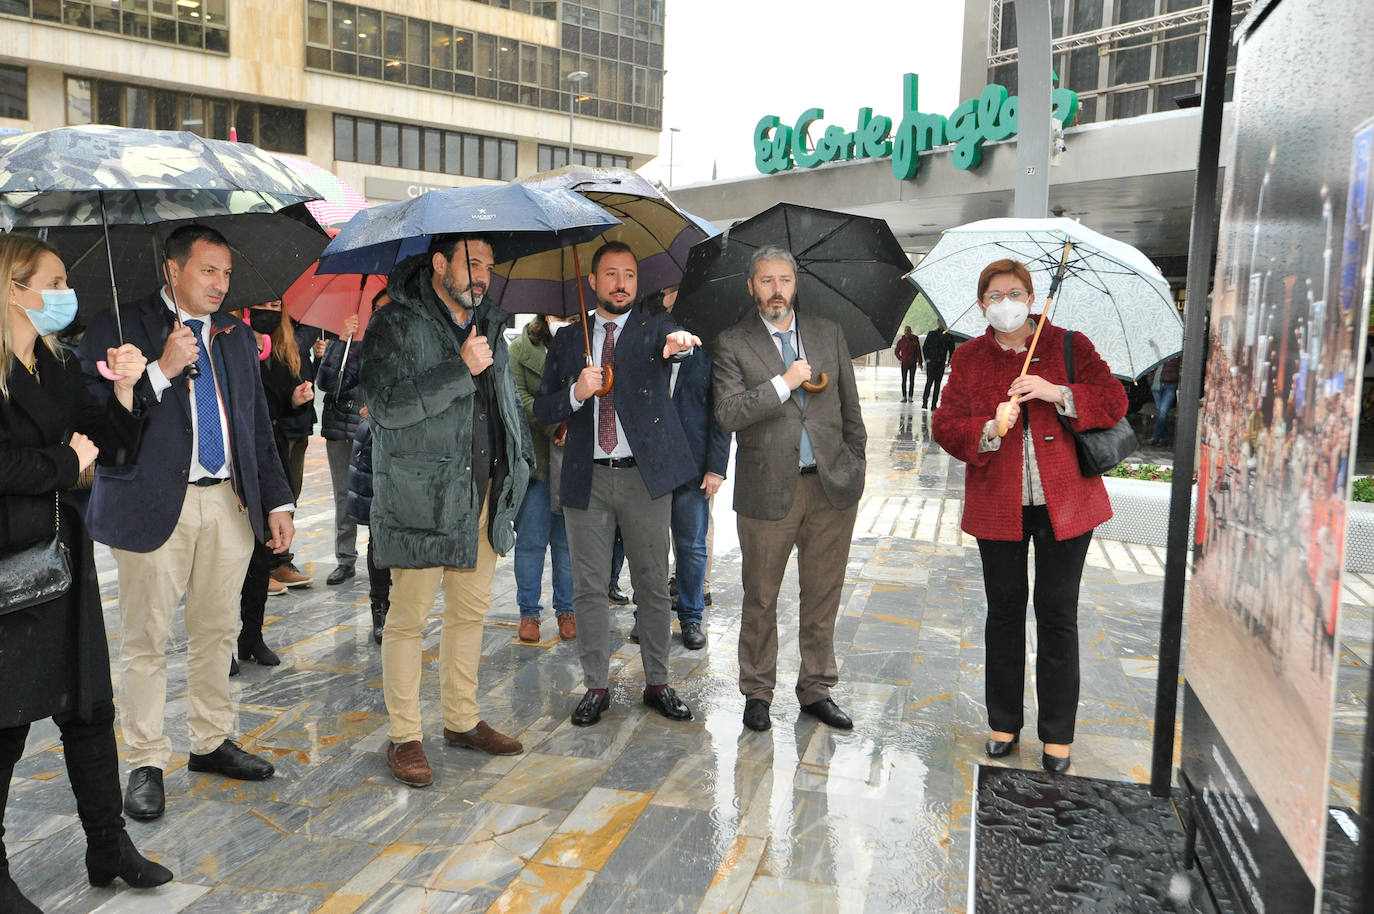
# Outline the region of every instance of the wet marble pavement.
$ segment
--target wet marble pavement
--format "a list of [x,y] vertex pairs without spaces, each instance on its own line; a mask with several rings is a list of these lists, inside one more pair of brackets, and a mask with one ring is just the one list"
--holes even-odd
[[[272,758],[279,773],[266,783],[234,782],[185,770],[184,631],[177,628],[169,671],[168,731],[177,754],[166,778],[168,813],[159,823],[129,823],[136,843],[176,871],[177,881],[152,892],[92,888],[80,877],[84,847],[54,727],[36,724],[12,786],[5,823],[14,876],[26,893],[48,912],[507,912],[747,912],[964,911],[967,905],[973,781],[982,756],[982,587],[977,549],[958,529],[963,470],[929,441],[928,413],[898,401],[895,368],[859,372],[869,439],[869,478],[851,551],[836,640],[842,678],[834,697],[857,721],[852,733],[836,732],[800,714],[789,684],[797,672],[795,562],[783,587],[779,693],[770,732],[743,729],[735,653],[741,577],[728,491],[719,496],[707,649],[689,653],[674,634],[671,678],[697,718],[673,725],[640,705],[643,674],[636,646],[625,643],[612,659],[612,708],[595,728],[573,728],[567,719],[582,691],[575,645],[560,643],[549,615],[539,645],[520,644],[510,558],[500,560],[482,651],[481,706],[487,722],[524,740],[525,754],[501,759],[445,746],[439,733],[436,614],[427,630],[422,700],[435,786],[417,791],[394,782],[385,764],[386,724],[378,648],[370,640],[365,574],[331,588],[333,509],[322,445],[313,440],[297,522],[297,557],[316,583],[269,602],[267,640],[284,658],[278,669],[247,664],[234,685],[244,746]],[[1148,781],[1163,549],[1097,541],[1085,575],[1081,619],[1084,686],[1074,773],[1137,783]],[[119,640],[112,561],[100,550],[112,654]],[[1367,624],[1374,584],[1355,577],[1346,593]],[[1029,738],[1009,766],[1037,767],[1040,746]],[[1369,665],[1368,638],[1342,655],[1352,667]],[[621,633],[632,625],[628,606],[614,615]]]

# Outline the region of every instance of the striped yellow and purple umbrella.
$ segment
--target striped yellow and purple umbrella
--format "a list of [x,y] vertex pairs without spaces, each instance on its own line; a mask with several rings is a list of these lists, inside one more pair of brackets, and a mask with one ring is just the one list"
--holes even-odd
[[327,227],[338,227],[348,222],[356,213],[370,205],[362,193],[333,173],[306,160],[278,153],[271,154],[288,168],[323,199],[309,202],[306,207],[321,225]]

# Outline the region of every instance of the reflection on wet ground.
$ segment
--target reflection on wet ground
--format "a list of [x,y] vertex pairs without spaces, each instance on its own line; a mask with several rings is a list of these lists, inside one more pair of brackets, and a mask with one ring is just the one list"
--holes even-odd
[[[5,823],[13,874],[26,893],[48,911],[269,912],[657,911],[963,911],[967,904],[973,778],[982,756],[982,585],[976,546],[958,531],[963,469],[930,443],[927,412],[898,400],[896,369],[862,369],[859,377],[869,435],[869,478],[855,534],[836,638],[842,676],[835,698],[856,720],[853,732],[836,732],[800,715],[788,683],[797,671],[795,566],[784,585],[778,696],[769,733],[743,729],[735,654],[741,576],[728,491],[716,499],[718,522],[705,651],[689,652],[673,636],[672,680],[697,713],[691,724],[670,724],[639,704],[643,673],[636,646],[626,643],[613,658],[612,709],[595,728],[573,728],[567,719],[582,689],[575,645],[560,642],[548,615],[537,646],[518,642],[511,561],[499,562],[480,675],[484,719],[525,742],[525,755],[497,758],[445,746],[439,732],[436,616],[429,627],[422,701],[435,786],[418,792],[395,783],[386,767],[379,650],[370,640],[365,575],[331,588],[333,508],[323,448],[313,440],[298,518],[298,555],[316,584],[270,601],[267,638],[285,662],[274,670],[249,664],[234,682],[245,746],[271,756],[279,774],[267,783],[234,782],[185,770],[184,631],[176,631],[168,710],[176,769],[167,772],[168,810],[163,821],[129,824],[138,845],[174,869],[178,881],[150,893],[90,888],[79,877],[84,847],[54,727],[36,724],[13,783]],[[1141,783],[1148,780],[1163,549],[1099,540],[1088,558],[1081,613],[1083,693],[1073,771],[1080,775]],[[1358,795],[1358,751],[1369,650],[1370,579],[1350,577],[1346,593],[1360,637],[1342,647],[1345,719],[1338,710],[1336,792],[1346,800]],[[112,653],[119,649],[113,565],[100,551]],[[1038,767],[1039,746],[1029,738],[1007,766]],[[632,625],[628,606],[614,619],[623,633]]]

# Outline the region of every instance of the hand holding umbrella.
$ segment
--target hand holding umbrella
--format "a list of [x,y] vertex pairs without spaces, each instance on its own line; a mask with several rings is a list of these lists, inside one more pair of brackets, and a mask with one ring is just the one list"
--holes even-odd
[[1036,392],[1039,386],[1034,383],[1047,384],[1041,377],[1027,375],[1043,327],[1048,321],[1064,276],[1067,263],[1074,246],[1074,241],[1065,241],[1059,263],[1050,287],[1040,321],[1036,322],[1035,330],[1028,345],[1022,370],[1009,389],[1012,398],[998,407],[996,430],[999,437],[1004,437],[1019,415],[1019,401],[1027,394]]

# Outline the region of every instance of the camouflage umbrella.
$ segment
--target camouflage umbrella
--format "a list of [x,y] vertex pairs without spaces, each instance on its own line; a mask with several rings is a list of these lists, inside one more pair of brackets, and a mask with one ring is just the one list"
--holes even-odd
[[[251,145],[208,139],[189,133],[87,125],[20,134],[0,140],[0,230],[41,229],[51,234],[94,227],[108,233],[109,226],[145,226],[174,221],[203,220],[248,214],[273,214],[291,205],[320,198],[286,165]],[[116,321],[119,314],[115,262],[107,236],[105,242]]]

